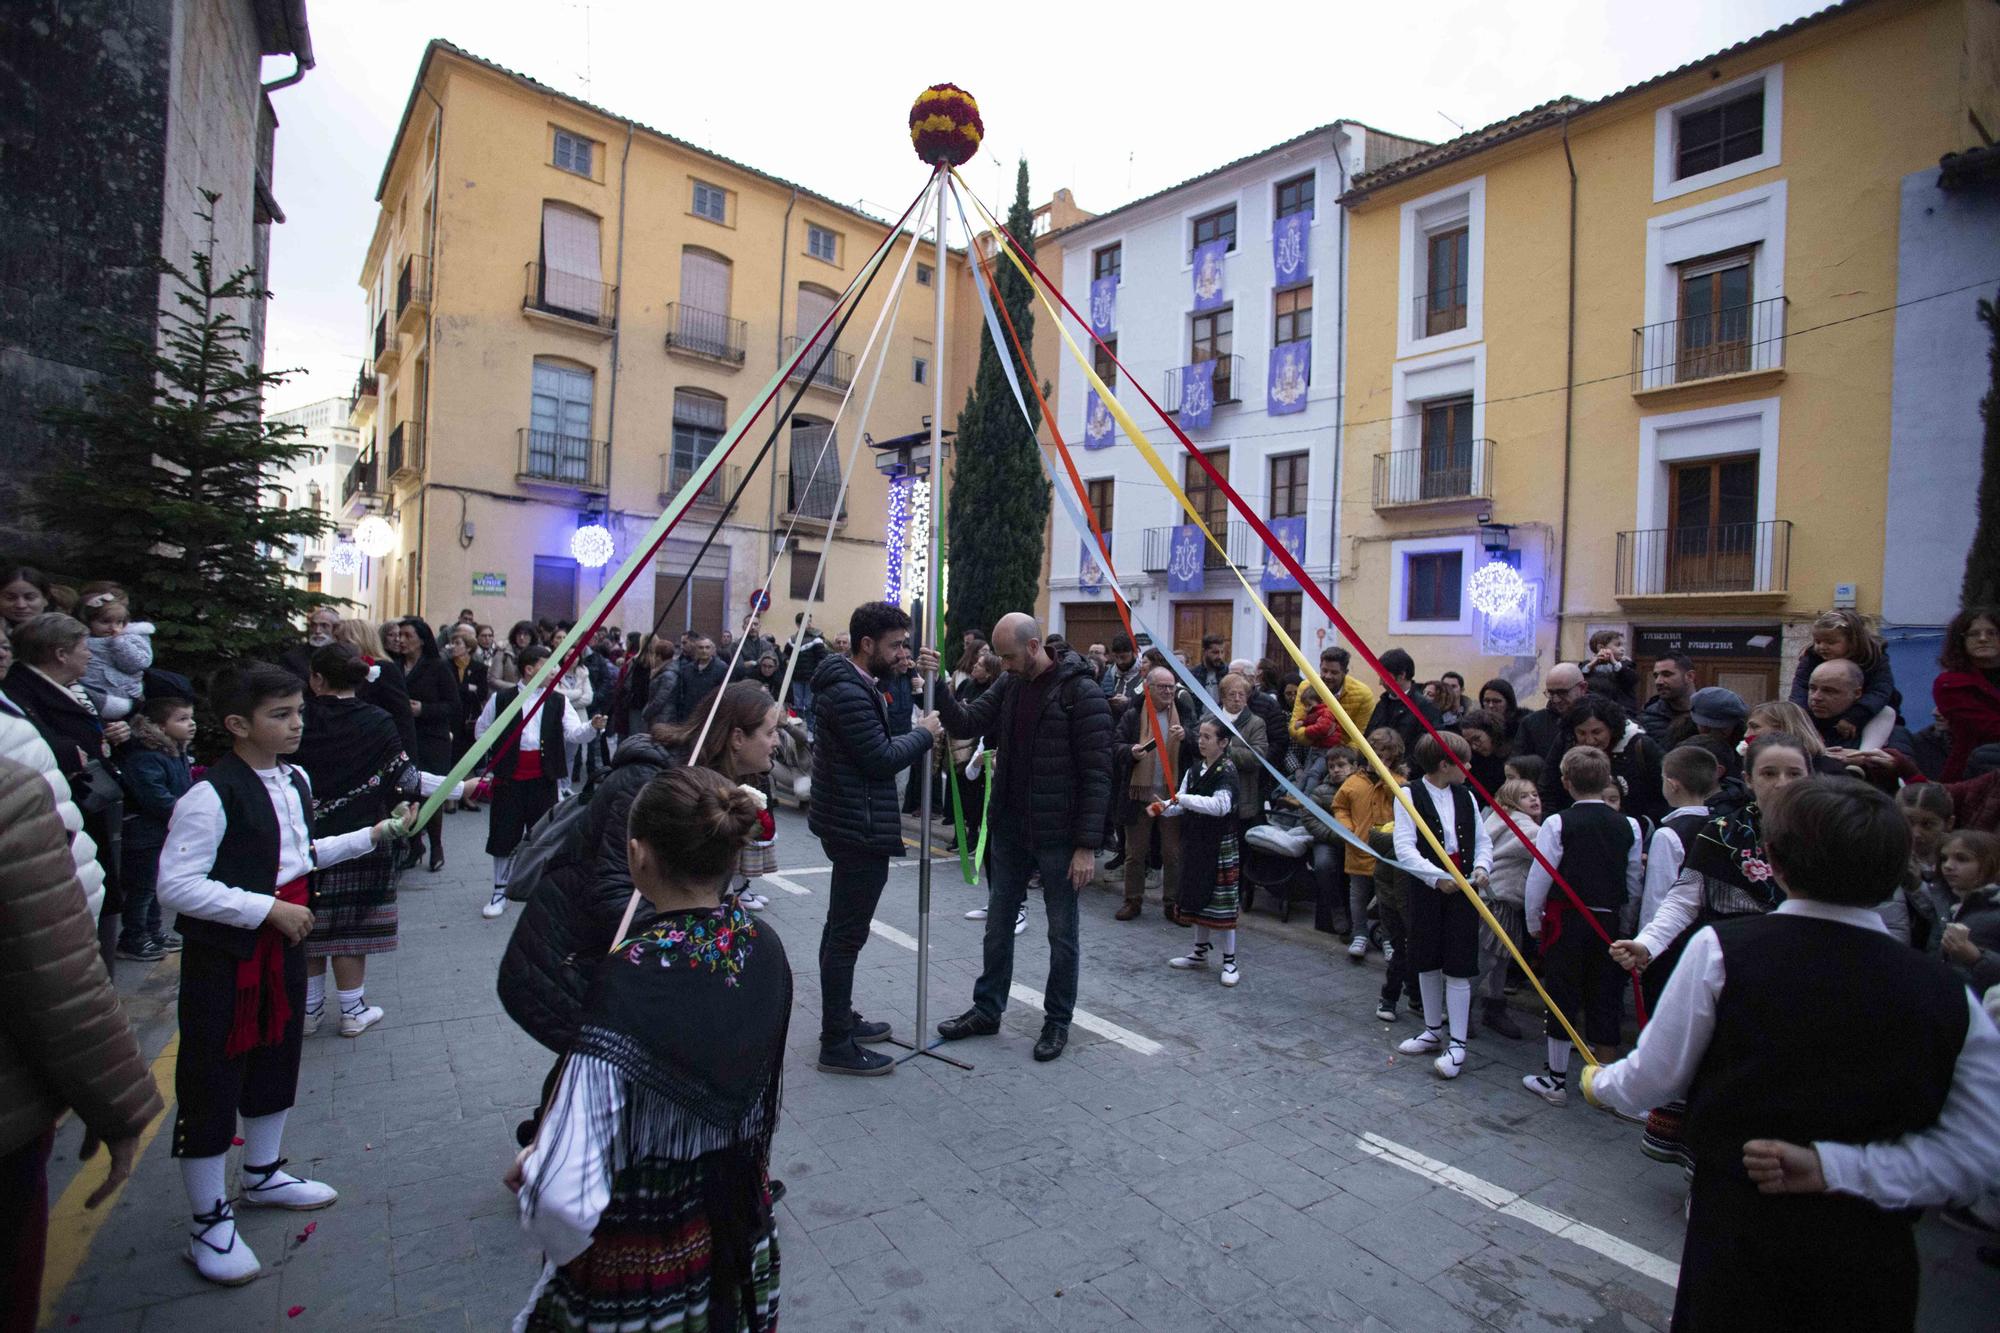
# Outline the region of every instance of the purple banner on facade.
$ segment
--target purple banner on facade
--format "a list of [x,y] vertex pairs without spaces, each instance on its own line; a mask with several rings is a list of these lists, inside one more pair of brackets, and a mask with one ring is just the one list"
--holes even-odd
[[[1305,558],[1306,518],[1301,517],[1270,519],[1267,525],[1283,547],[1302,566]],[[1296,590],[1298,586],[1274,551],[1266,548],[1259,588],[1265,590]]]
[[1276,287],[1288,287],[1305,282],[1310,276],[1308,249],[1309,227],[1313,216],[1308,212],[1301,212],[1279,219],[1273,227],[1273,260]]
[[1197,312],[1212,310],[1225,304],[1223,262],[1229,243],[1227,239],[1217,239],[1196,247],[1193,253],[1192,274],[1193,309]]
[[1211,426],[1214,407],[1214,393],[1213,382],[1216,363],[1212,361],[1202,361],[1182,368],[1180,372],[1181,393],[1178,414],[1179,423],[1183,429],[1205,429]]
[[1204,540],[1199,526],[1190,523],[1179,525],[1173,529],[1167,574],[1167,590],[1171,593],[1201,593],[1204,588]]
[[1084,438],[1085,447],[1092,450],[1107,448],[1113,445],[1116,439],[1113,419],[1101,397],[1095,389],[1087,391],[1086,416]]
[[1311,339],[1276,346],[1272,349],[1267,390],[1267,412],[1272,416],[1302,412],[1307,404],[1311,356]]
[[1093,280],[1090,289],[1089,310],[1091,331],[1099,338],[1110,339],[1115,333],[1116,327],[1117,277],[1105,277]]
[[1079,591],[1095,594],[1102,591],[1104,579],[1104,571],[1099,555],[1090,539],[1080,541]]

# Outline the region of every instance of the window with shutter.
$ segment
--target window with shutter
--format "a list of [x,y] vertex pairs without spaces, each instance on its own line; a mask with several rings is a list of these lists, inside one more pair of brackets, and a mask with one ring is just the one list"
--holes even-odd
[[559,168],[586,177],[592,177],[592,152],[594,145],[589,139],[557,129],[554,133],[553,164]]
[[589,477],[595,374],[587,369],[537,358],[533,367],[528,475],[578,484]]
[[604,297],[600,256],[600,222],[594,215],[551,201],[545,201],[543,209],[541,253],[543,272],[541,297],[547,307],[594,321],[601,315]]
[[719,223],[726,223],[727,205],[727,193],[721,188],[697,180],[693,184],[692,211],[697,215]]

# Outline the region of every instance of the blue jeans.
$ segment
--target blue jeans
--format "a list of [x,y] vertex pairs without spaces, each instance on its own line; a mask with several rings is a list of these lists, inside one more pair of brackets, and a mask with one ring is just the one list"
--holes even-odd
[[121,858],[124,898],[121,914],[120,945],[135,946],[162,933],[162,912],[156,894],[158,864],[162,849],[154,848],[136,851],[127,844]]
[[1051,958],[1043,1008],[1048,1022],[1068,1027],[1073,1015],[1079,976],[1079,933],[1078,891],[1069,881],[1070,847],[1033,848],[1020,837],[1018,822],[996,812],[987,837],[991,863],[989,904],[984,937],[984,968],[974,987],[974,1007],[983,1015],[997,1021],[1006,1008],[1012,983],[1015,917],[1025,901],[1030,875],[1040,870]]

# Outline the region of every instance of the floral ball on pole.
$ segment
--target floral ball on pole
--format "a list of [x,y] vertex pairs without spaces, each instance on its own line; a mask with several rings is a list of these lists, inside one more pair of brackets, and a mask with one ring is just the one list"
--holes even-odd
[[970,160],[977,151],[983,136],[983,126],[976,101],[969,93],[950,82],[931,85],[919,95],[911,109],[909,124],[914,151],[926,164],[934,166],[959,166]]

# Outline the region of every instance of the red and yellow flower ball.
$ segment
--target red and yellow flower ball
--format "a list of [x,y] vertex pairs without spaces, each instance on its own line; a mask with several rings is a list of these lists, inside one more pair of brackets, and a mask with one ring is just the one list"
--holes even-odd
[[937,83],[923,91],[912,106],[909,123],[914,151],[929,165],[962,165],[975,155],[983,136],[983,126],[976,101],[968,92],[950,83]]

